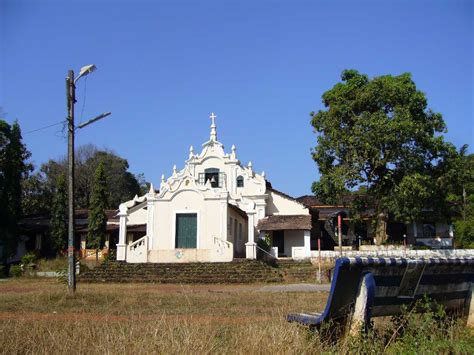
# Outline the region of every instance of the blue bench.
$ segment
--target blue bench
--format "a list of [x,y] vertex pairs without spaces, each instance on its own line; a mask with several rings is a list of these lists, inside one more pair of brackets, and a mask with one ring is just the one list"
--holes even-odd
[[437,303],[444,306],[446,311],[451,313],[460,312],[468,317],[468,325],[474,325],[474,302],[472,298],[472,290],[474,283],[474,256],[463,258],[439,258],[421,259],[367,257],[341,258],[337,259],[333,275],[330,292],[326,306],[322,313],[304,313],[288,314],[287,320],[315,328],[324,323],[330,322],[335,325],[344,326],[349,325],[351,333],[357,333],[369,326],[371,317],[390,316],[402,314],[404,306],[411,307],[419,300],[426,296]]

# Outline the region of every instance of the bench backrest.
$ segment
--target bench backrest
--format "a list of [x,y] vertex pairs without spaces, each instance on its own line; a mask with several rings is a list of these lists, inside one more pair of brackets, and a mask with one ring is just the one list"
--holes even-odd
[[363,278],[369,283],[369,303],[371,316],[377,316],[396,315],[402,312],[402,305],[410,305],[426,296],[444,306],[446,310],[461,310],[465,307],[471,292],[471,284],[474,280],[474,258],[445,258],[418,259],[366,257],[357,257],[353,258],[337,258],[329,297],[323,314],[325,319],[341,319],[347,316],[353,307]]

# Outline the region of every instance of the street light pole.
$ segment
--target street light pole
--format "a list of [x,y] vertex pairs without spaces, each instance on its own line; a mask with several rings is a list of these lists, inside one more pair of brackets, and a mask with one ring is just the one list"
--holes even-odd
[[[96,66],[93,64],[81,67],[78,77],[74,78],[74,70],[69,70],[66,79],[67,107],[68,115],[67,119],[68,123],[68,290],[70,294],[74,294],[76,289],[75,264],[74,229],[75,225],[74,186],[74,171],[75,167],[74,162],[74,141],[76,128],[74,121],[74,104],[76,103],[75,90],[75,83],[82,77],[96,70]],[[110,115],[110,112],[106,112],[96,117],[78,125],[77,129],[80,129],[86,126]]]
[[75,90],[74,70],[69,70],[66,80],[67,91],[68,125],[68,290],[70,294],[74,294],[76,289],[74,241],[74,221],[75,223],[74,214],[74,131],[75,133],[74,118]]

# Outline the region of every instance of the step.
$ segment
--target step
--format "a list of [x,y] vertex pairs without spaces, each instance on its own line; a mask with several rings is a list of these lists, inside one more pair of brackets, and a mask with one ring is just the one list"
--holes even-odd
[[228,263],[168,263],[164,264],[152,263],[144,263],[130,264],[125,262],[109,261],[93,269],[86,272],[79,276],[79,281],[86,282],[143,282],[166,283],[255,283],[280,282],[284,281],[284,276],[278,268],[273,268],[259,261],[242,259],[238,259]]

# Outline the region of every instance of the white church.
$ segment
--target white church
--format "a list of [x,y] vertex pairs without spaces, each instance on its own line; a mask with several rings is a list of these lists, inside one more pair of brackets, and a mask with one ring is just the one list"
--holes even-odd
[[[235,145],[227,154],[222,143],[218,141],[215,120],[216,116],[211,113],[210,139],[204,143],[200,153],[195,152],[192,145],[183,169],[179,171],[174,166],[172,175],[167,179],[162,175],[158,192],[152,186],[147,194],[121,204],[119,208],[119,240],[117,246],[117,260],[133,263],[208,262],[229,262],[238,257],[255,259],[257,254],[256,239],[267,234],[271,237],[273,247],[272,252],[280,256],[299,258],[310,257],[310,243],[311,217],[308,208],[291,197],[272,188],[270,183],[266,181],[264,173],[260,174],[255,173],[250,162],[244,167],[238,159]],[[141,237],[129,231],[137,230],[137,226],[146,226]]]

